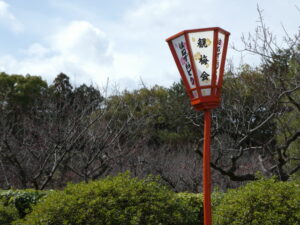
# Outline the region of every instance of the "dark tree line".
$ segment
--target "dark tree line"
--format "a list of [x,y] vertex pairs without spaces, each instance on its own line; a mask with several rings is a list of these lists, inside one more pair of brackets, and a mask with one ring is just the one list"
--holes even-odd
[[[134,127],[139,125],[139,121],[134,121],[129,108],[122,106],[122,102],[116,102],[112,105],[101,95],[100,91],[91,86],[82,85],[74,89],[65,74],[59,74],[50,86],[38,77],[32,76],[8,75],[1,72],[0,77],[1,94],[0,145],[1,187],[14,187],[43,189],[47,187],[58,187],[69,181],[96,179],[113,169],[113,165],[117,159],[123,155],[126,150],[125,143],[121,143],[121,137],[126,132],[128,139],[135,131]],[[119,113],[121,108],[126,120],[125,122]],[[122,124],[118,121],[122,120]]]

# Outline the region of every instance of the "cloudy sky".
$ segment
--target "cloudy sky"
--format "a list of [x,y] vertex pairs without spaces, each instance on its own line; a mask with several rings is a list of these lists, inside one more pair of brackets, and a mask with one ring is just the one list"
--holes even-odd
[[[230,43],[241,47],[240,35],[254,31],[258,21],[257,4],[263,11],[263,15],[266,23],[277,36],[279,43],[282,38],[282,24],[290,34],[294,34],[298,31],[300,23],[300,0],[169,0],[0,0],[0,70],[9,73],[39,75],[50,83],[59,72],[64,72],[70,77],[73,84],[78,85],[84,82],[101,86],[109,79],[111,83],[118,84],[121,89],[128,89],[139,88],[142,80],[145,84],[151,86],[156,84],[167,86],[179,80],[179,75],[165,41],[166,38],[184,29],[188,29],[218,26],[231,32]],[[238,66],[241,55],[229,48],[228,57]],[[248,56],[243,56],[246,63]],[[249,62],[256,63],[252,58]]]

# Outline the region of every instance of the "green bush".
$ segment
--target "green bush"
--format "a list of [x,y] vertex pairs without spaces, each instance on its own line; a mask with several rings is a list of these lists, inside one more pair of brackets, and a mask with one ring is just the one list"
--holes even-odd
[[[99,224],[112,225],[188,225],[199,225],[203,224],[202,194],[175,193],[159,183],[156,178],[150,177],[140,180],[136,178],[131,178],[127,172],[114,177],[108,177],[102,180],[90,182],[91,183],[69,184],[63,191],[51,191],[45,197],[41,198],[43,193],[37,193],[33,191],[25,191],[0,192],[0,224],[29,225],[95,225]],[[300,220],[300,182],[295,181],[287,182],[278,182],[273,179],[263,180],[252,182],[243,187],[234,190],[230,190],[226,193],[214,192],[212,196],[213,216],[213,223],[219,225],[298,225]],[[32,207],[32,212],[28,214],[22,219],[17,219],[24,213],[30,212]]]
[[23,218],[27,213],[31,212],[32,208],[32,205],[36,204],[40,198],[41,198],[46,195],[46,191],[39,191],[28,189],[26,190],[15,190],[1,191],[0,194],[0,200],[4,205],[5,206],[15,207],[16,208],[18,212],[19,218]]
[[221,200],[219,204],[214,211],[214,224],[223,225],[300,225],[300,186],[299,182],[278,182],[273,179],[264,180],[264,179],[258,181],[252,182],[243,187],[233,190],[228,191]]
[[177,193],[176,196],[180,203],[182,208],[186,210],[182,212],[182,214],[185,219],[185,225],[194,225],[192,224],[202,225],[203,223],[203,211],[202,202],[203,196],[202,194],[184,193]]
[[12,205],[5,205],[1,200],[0,203],[0,224],[3,225],[9,225],[15,220],[19,218],[18,212],[16,208]]
[[81,225],[119,225],[138,225],[142,224],[145,225],[149,224],[154,225],[176,225],[201,224],[197,217],[197,210],[201,204],[200,197],[191,197],[186,198],[181,195],[177,195],[151,178],[140,180],[136,178],[131,178],[127,173],[113,177],[109,177],[99,181],[94,181],[87,184],[83,183],[77,184],[70,184],[62,191],[54,191],[44,198],[36,205],[33,207],[33,211],[22,220],[18,220],[13,224],[40,225],[60,225],[64,224]]
[[[201,194],[187,193],[177,193],[177,198],[180,199],[180,203],[183,207],[185,210],[184,216],[186,219],[184,224],[187,225],[194,225],[192,224],[202,225],[204,224],[204,220],[203,201],[203,195]],[[225,193],[217,191],[215,191],[214,193],[213,191],[211,198],[212,210],[214,210],[220,203]]]

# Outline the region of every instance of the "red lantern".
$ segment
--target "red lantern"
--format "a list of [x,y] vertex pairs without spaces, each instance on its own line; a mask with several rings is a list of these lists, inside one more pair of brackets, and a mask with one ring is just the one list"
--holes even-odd
[[190,99],[191,103],[196,110],[201,110],[214,108],[218,106],[220,102],[221,91],[222,85],[225,62],[229,37],[230,33],[218,27],[211,28],[186,30],[174,35],[167,39],[170,48]]
[[211,28],[188,30],[183,31],[167,39],[170,48],[181,76],[190,99],[191,103],[196,110],[204,110],[204,132],[203,155],[203,191],[204,225],[212,225],[211,208],[211,183],[210,160],[210,141],[211,119],[211,109],[217,107],[220,103],[224,69],[228,43],[230,33],[218,27]]

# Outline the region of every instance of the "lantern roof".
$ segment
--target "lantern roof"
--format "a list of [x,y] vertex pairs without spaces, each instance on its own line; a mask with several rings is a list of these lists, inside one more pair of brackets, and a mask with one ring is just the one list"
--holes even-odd
[[230,32],[227,31],[219,27],[209,27],[211,28],[207,28],[191,29],[184,30],[180,32],[177,32],[179,33],[173,35],[166,39],[167,43],[168,42],[182,35],[187,33],[200,32],[208,31],[217,30],[225,34],[230,35]]

